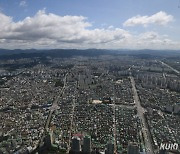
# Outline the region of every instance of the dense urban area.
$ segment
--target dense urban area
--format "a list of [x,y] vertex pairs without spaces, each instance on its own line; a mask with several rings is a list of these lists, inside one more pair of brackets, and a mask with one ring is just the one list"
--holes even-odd
[[13,153],[18,154],[33,153],[48,154],[55,153],[59,154],[64,153],[81,153],[88,154],[92,153],[119,154],[163,154],[167,153],[180,154],[180,136],[180,56],[168,55],[159,56],[144,54],[116,54],[114,51],[109,53],[106,51],[94,51],[99,54],[94,54],[90,51],[79,51],[80,53],[71,56],[71,51],[66,51],[65,57],[60,54],[53,56],[51,54],[31,53],[18,53],[6,55],[1,55],[0,62],[0,154],[9,154]]

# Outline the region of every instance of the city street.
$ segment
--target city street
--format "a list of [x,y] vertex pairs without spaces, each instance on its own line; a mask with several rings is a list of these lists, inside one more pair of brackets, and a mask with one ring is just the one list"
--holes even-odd
[[161,61],[159,61],[161,64],[169,68],[173,71],[178,74],[180,74],[180,72],[167,64]]
[[134,96],[135,104],[137,108],[137,111],[138,115],[141,120],[142,124],[142,130],[144,137],[145,145],[147,154],[151,154],[155,153],[153,151],[152,142],[151,144],[150,134],[145,120],[144,113],[144,108],[141,106],[139,98],[137,92],[135,85],[135,82],[133,77],[131,75],[130,79],[132,84],[132,88]]

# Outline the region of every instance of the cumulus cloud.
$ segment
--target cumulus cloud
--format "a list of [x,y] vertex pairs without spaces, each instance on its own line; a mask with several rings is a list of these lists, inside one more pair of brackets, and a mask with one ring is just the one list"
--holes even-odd
[[171,15],[169,15],[165,12],[161,11],[151,16],[141,16],[139,15],[131,18],[126,21],[125,21],[123,25],[126,26],[134,26],[141,25],[146,26],[150,24],[163,25],[165,25],[172,21],[173,21],[173,16]]
[[7,25],[12,23],[12,18],[8,16],[7,16],[0,12],[0,22],[1,20],[0,29],[1,31],[6,28]]
[[20,21],[15,22],[12,17],[6,15],[0,12],[0,22],[1,20],[0,29],[0,48],[109,48],[113,49],[122,48],[142,48],[147,46],[152,47],[152,44],[157,47],[168,47],[170,48],[173,43],[167,36],[161,36],[155,32],[150,32],[142,34],[136,35],[132,35],[129,31],[119,28],[114,28],[113,26],[106,28],[99,28],[93,29],[91,24],[86,17],[82,16],[60,16],[52,13],[48,13],[44,10],[40,10],[32,17],[27,17]]
[[143,33],[136,36],[135,37],[136,41],[136,45],[141,46],[144,48],[161,49],[176,49],[180,47],[180,43],[178,42],[173,41],[170,39],[169,39],[167,35],[161,35],[156,32],[152,31],[144,33]]
[[122,29],[97,29],[91,30],[87,29],[92,25],[90,23],[86,21],[87,19],[86,17],[80,16],[59,16],[51,13],[47,14],[45,10],[41,10],[33,17],[27,17],[23,20],[18,22],[13,22],[12,18],[1,13],[0,14],[0,18],[3,24],[0,25],[0,39],[13,40],[21,40],[36,41],[42,39],[56,40],[57,42],[76,43],[105,43],[110,42],[117,39],[122,39],[129,36],[130,35],[128,32]]

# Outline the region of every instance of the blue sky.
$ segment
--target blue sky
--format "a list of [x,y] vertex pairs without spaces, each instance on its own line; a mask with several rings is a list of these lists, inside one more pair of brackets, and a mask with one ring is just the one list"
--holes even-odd
[[179,0],[102,0],[0,0],[0,22],[3,23],[0,27],[0,47],[3,48],[76,48],[110,48],[117,49],[122,48],[139,49],[143,48],[156,49],[180,49],[180,8],[178,8]]

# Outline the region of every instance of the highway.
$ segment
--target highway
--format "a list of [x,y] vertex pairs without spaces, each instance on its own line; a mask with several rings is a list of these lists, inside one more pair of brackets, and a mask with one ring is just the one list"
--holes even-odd
[[161,61],[159,61],[161,64],[169,68],[173,71],[178,74],[180,74],[180,72],[169,65]]
[[67,153],[69,153],[71,147],[69,146],[71,146],[71,142],[72,132],[73,127],[74,115],[76,103],[75,104],[75,99],[73,99],[72,109],[71,118],[70,128],[69,139],[68,144]]
[[58,105],[58,102],[59,100],[63,95],[66,88],[66,80],[68,73],[66,73],[66,74],[63,81],[64,83],[64,85],[60,93],[60,96],[59,94],[53,103],[51,107],[50,112],[47,119],[45,127],[46,131],[47,130],[51,121],[52,116],[53,112],[57,109]]
[[52,116],[54,112],[58,107],[58,102],[59,100],[63,95],[66,88],[66,84],[67,86],[66,81],[66,80],[68,73],[66,73],[66,74],[63,81],[64,83],[64,85],[60,93],[60,96],[59,94],[53,103],[50,109],[50,111],[47,119],[45,124],[44,131],[38,145],[38,147],[44,144],[44,142],[43,141],[47,131],[48,131],[49,127],[52,117]]
[[137,113],[140,119],[141,119],[142,125],[142,130],[144,138],[146,150],[146,154],[154,154],[153,147],[151,141],[151,137],[149,131],[144,115],[144,108],[141,106],[137,91],[135,86],[135,82],[133,77],[131,76],[130,78],[132,86],[133,93],[134,97],[135,105],[137,108]]
[[116,107],[115,102],[114,100],[113,111],[113,129],[114,143],[114,154],[117,154],[117,148],[116,135],[117,132],[116,127]]

